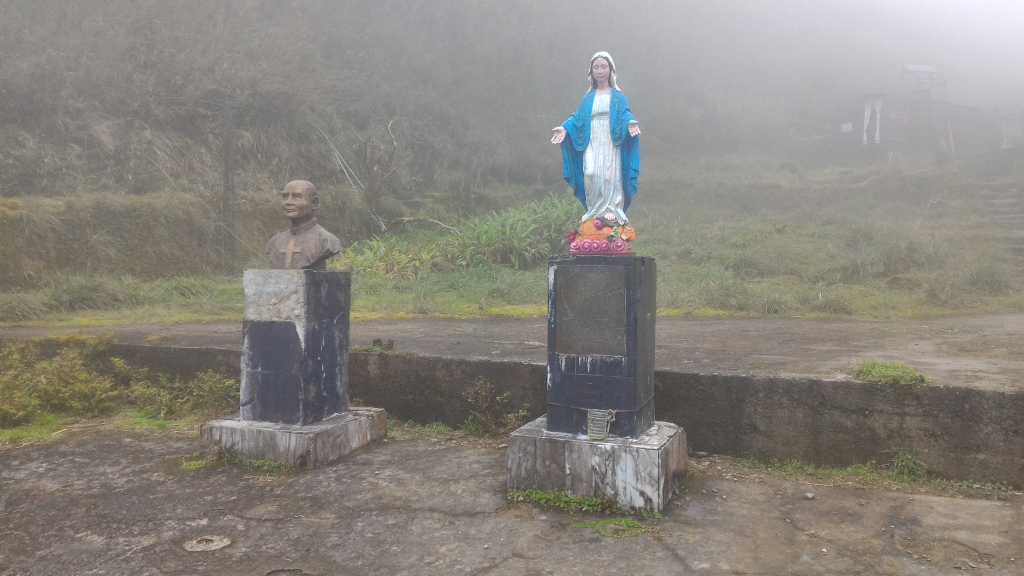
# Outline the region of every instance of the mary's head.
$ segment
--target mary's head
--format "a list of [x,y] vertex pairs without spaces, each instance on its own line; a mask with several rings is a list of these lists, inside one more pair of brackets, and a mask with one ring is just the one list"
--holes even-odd
[[601,51],[594,54],[591,59],[588,77],[591,82],[591,89],[597,89],[603,81],[607,81],[608,86],[617,90],[615,65],[613,60],[609,53]]

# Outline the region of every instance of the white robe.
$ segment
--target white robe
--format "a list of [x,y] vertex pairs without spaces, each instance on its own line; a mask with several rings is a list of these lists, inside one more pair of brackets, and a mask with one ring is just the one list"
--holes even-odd
[[591,123],[590,141],[584,152],[584,185],[588,209],[581,222],[600,217],[610,212],[616,216],[620,224],[628,223],[624,209],[624,196],[622,182],[621,149],[612,143],[610,120],[610,94],[596,94],[594,98]]

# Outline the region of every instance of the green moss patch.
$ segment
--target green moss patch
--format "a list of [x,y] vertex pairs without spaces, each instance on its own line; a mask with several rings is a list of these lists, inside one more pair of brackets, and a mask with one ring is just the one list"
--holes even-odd
[[908,366],[893,362],[880,362],[872,360],[864,362],[857,366],[850,369],[851,374],[862,381],[888,385],[895,385],[910,386],[914,388],[921,388],[929,385],[929,380]]

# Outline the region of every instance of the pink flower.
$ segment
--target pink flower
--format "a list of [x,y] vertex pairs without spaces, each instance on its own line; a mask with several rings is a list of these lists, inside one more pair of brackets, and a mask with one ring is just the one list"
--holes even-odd
[[598,218],[599,219],[595,219],[594,224],[596,229],[600,230],[601,229],[605,226],[605,222],[602,219]]
[[569,242],[571,243],[575,241],[575,240],[578,235],[578,231],[577,230],[573,230],[568,233],[567,237]]
[[628,248],[628,244],[624,240],[620,239],[616,239],[611,245],[612,251],[619,252],[625,252]]
[[605,241],[601,241],[600,246],[600,250],[603,251],[608,251],[610,246],[610,244],[606,239]]

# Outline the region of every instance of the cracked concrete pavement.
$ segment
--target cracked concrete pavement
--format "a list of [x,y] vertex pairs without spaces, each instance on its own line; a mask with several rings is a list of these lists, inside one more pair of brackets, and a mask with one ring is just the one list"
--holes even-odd
[[[666,509],[656,533],[615,540],[572,524],[604,515],[571,514],[530,504],[505,502],[505,450],[481,442],[429,441],[380,441],[327,467],[269,477],[240,466],[220,464],[192,471],[182,470],[182,461],[195,458],[197,439],[188,434],[124,432],[88,426],[68,431],[60,441],[0,450],[0,575],[105,574],[275,575],[414,574],[570,575],[579,574],[957,574],[975,567],[990,575],[1024,573],[1024,505],[1015,501],[957,499],[839,486],[813,486],[772,478],[714,474],[719,462],[713,458],[696,459],[683,491]],[[187,552],[182,543],[206,535],[226,536],[233,543],[217,551]]]

